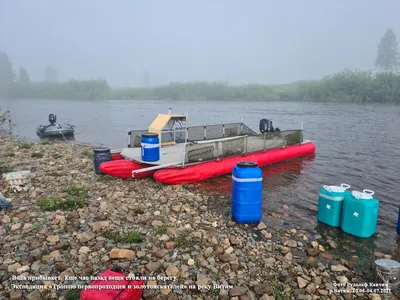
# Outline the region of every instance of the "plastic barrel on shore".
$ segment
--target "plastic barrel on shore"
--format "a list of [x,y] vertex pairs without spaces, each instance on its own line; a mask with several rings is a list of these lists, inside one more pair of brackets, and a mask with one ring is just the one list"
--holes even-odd
[[238,162],[232,171],[232,206],[231,210],[233,219],[239,223],[253,223],[261,221],[262,211],[262,172],[255,162]]
[[350,193],[346,190],[351,186],[344,183],[339,186],[330,186],[324,185],[320,191],[318,203],[318,213],[317,220],[333,227],[338,227],[340,226],[342,210],[344,198],[346,193]]
[[100,170],[99,168],[101,163],[107,162],[112,160],[111,150],[108,148],[98,148],[93,150],[94,154],[94,165],[95,173],[98,174],[102,174],[104,175]]
[[160,158],[160,143],[159,139],[158,134],[154,133],[143,133],[141,139],[141,156],[143,161],[151,162],[158,161]]
[[370,190],[364,189],[363,192],[356,191],[352,191],[351,194],[346,194],[344,202],[341,223],[341,229],[345,232],[361,238],[367,238],[372,236],[376,232],[379,210],[379,202],[377,199],[373,198],[374,192]]

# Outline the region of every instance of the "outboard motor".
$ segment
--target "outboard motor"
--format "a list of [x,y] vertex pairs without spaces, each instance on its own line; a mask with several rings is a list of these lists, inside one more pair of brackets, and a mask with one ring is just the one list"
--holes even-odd
[[261,134],[262,133],[264,133],[269,132],[270,126],[273,123],[269,120],[267,119],[261,119],[260,122],[259,126]]
[[260,126],[260,131],[261,133],[274,132],[280,132],[280,129],[278,128],[274,128],[271,120],[266,119],[262,119],[261,118],[259,128]]
[[51,125],[54,125],[56,121],[56,115],[52,114],[51,114],[49,116],[49,121]]
[[275,130],[273,126],[272,121],[270,121],[270,132],[275,132]]
[[270,132],[279,132],[282,131],[278,128],[274,128],[272,124],[272,120],[270,123]]

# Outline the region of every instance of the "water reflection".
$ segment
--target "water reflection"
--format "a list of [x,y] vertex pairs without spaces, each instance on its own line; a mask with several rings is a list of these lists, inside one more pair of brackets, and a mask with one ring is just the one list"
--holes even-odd
[[[264,197],[266,192],[273,192],[277,189],[284,187],[289,188],[296,186],[301,176],[312,168],[312,163],[315,159],[315,155],[312,155],[304,157],[260,167],[263,175],[263,187]],[[220,194],[224,194],[229,197],[230,197],[232,189],[232,182],[231,175],[227,175],[225,176],[217,177],[198,184],[199,188],[205,191],[212,191]]]
[[397,234],[395,238],[395,241],[396,245],[395,249],[393,253],[393,257],[395,260],[400,262],[400,234]]
[[[278,196],[286,193],[286,194],[300,186],[302,178],[306,177],[312,168],[315,157],[315,155],[310,155],[290,160],[261,167],[263,178],[263,202],[262,206],[263,214],[263,221],[269,226],[279,228],[290,223],[301,224],[301,216],[291,211],[288,206],[283,210],[283,206],[285,203],[284,199]],[[202,193],[210,193],[216,200],[209,204],[212,211],[225,215],[231,206],[232,182],[231,175],[227,175],[210,179],[196,185],[195,189]],[[282,218],[271,218],[269,214],[274,213],[283,213]]]

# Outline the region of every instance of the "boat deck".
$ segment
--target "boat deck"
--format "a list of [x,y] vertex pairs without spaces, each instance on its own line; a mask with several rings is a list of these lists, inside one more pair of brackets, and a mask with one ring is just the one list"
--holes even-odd
[[[182,165],[185,153],[184,150],[184,143],[178,143],[178,144],[166,146],[160,148],[160,160],[152,162],[143,161],[141,155],[141,147],[127,148],[122,148],[121,155],[127,159],[151,165],[168,165],[172,166],[177,165]],[[243,138],[243,136],[236,136],[234,137],[228,137],[217,139],[212,140],[196,141],[195,144],[207,144],[219,141],[225,141],[234,140],[239,138]]]
[[151,165],[178,165],[182,164],[184,156],[184,144],[175,144],[177,145],[166,146],[160,148],[160,160],[152,162],[143,161],[141,155],[141,147],[127,148],[122,148],[121,155],[127,159]]
[[[120,154],[127,159],[150,165],[159,166],[175,166],[182,165],[184,160],[185,151],[184,146],[185,148],[185,143],[178,143],[178,144],[166,146],[160,148],[160,159],[157,161],[150,162],[142,160],[141,153],[141,147],[123,148]],[[262,150],[263,140],[250,140],[247,145],[247,149],[252,150],[248,152],[254,152]],[[233,140],[242,138],[244,137],[230,137],[228,138],[217,139],[212,141],[199,141],[194,144],[205,145],[212,143]],[[266,149],[276,148],[282,146],[280,142],[269,141],[270,145]],[[309,142],[311,142],[306,140],[302,144]]]

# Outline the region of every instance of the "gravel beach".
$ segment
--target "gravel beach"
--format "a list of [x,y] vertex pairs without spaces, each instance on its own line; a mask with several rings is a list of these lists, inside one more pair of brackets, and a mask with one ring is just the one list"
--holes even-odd
[[[186,186],[170,186],[161,184],[151,179],[135,180],[123,180],[95,174],[93,168],[93,148],[86,145],[55,144],[51,142],[28,143],[5,136],[0,138],[0,173],[5,174],[14,171],[31,170],[31,187],[26,191],[14,191],[3,178],[0,182],[0,191],[12,205],[11,210],[0,210],[0,299],[79,299],[80,290],[73,288],[77,286],[86,286],[110,266],[117,265],[123,268],[127,273],[140,272],[146,280],[142,299],[270,299],[397,299],[393,294],[371,289],[384,289],[384,287],[366,287],[371,291],[364,293],[356,293],[357,283],[370,282],[353,270],[351,262],[344,260],[335,261],[330,258],[326,248],[311,238],[309,234],[297,229],[278,231],[261,223],[251,227],[233,222],[228,214],[219,214],[209,209],[210,203],[217,200],[209,194],[201,194]],[[351,290],[344,293],[336,290]]]

